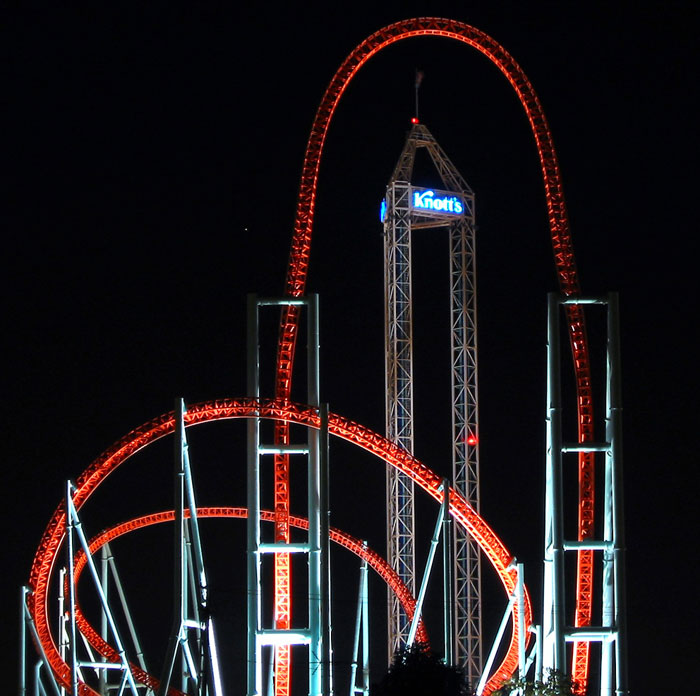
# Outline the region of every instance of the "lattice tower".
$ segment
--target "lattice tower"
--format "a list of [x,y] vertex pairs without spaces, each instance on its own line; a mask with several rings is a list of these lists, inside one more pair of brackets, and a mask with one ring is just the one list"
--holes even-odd
[[[386,437],[413,454],[413,338],[412,315],[411,236],[412,230],[442,227],[448,230],[450,239],[452,452],[453,485],[476,511],[480,509],[479,486],[476,302],[473,192],[426,127],[414,122],[387,188],[384,224],[386,424]],[[481,573],[479,548],[461,529],[454,539],[454,655],[445,658],[464,667],[468,679],[475,683],[482,669],[481,613]],[[415,557],[414,492],[411,480],[396,470],[387,470],[387,545],[389,562],[409,588],[415,593]],[[419,148],[425,148],[445,188],[463,203],[463,213],[418,210],[413,205],[414,188],[411,183],[416,153]],[[388,648],[390,656],[407,641],[409,623],[396,598],[389,596]]]

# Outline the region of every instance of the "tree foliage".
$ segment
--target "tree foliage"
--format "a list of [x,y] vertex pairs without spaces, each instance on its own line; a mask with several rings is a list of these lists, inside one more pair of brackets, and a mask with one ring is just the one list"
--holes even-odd
[[503,684],[500,689],[494,692],[494,696],[508,696],[517,694],[521,696],[574,696],[574,692],[571,680],[566,676],[555,670],[547,670],[547,678],[543,681],[531,681],[523,678],[519,679],[513,678]]
[[469,690],[462,670],[445,664],[440,656],[432,651],[427,645],[417,643],[412,646],[398,650],[387,673],[378,684],[373,685],[370,696],[467,696]]

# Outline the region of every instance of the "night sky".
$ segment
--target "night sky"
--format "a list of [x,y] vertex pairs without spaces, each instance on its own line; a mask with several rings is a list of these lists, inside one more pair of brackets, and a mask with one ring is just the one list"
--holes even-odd
[[[3,24],[4,199],[3,290],[3,487],[5,495],[4,672],[14,686],[19,586],[26,582],[35,548],[68,479],[75,479],[97,455],[129,430],[170,409],[178,395],[190,402],[245,395],[245,295],[282,293],[302,158],[313,116],[328,82],[346,55],[368,35],[392,21],[420,15],[446,16],[475,25],[500,42],[517,59],[539,94],[557,146],[583,292],[619,291],[621,301],[630,668],[633,693],[653,693],[684,684],[698,635],[695,495],[697,390],[696,357],[697,212],[696,14],[690,2],[615,3],[393,2],[241,11],[225,6],[152,3],[136,8],[92,6],[10,12]],[[536,151],[523,110],[506,80],[486,58],[457,42],[423,37],[394,45],[369,62],[348,88],[331,126],[322,163],[308,289],[321,295],[322,395],[332,410],[383,432],[383,307],[380,202],[414,114],[414,73],[421,68],[420,116],[475,192],[477,217],[482,513],[525,567],[535,607],[539,611],[543,496],[546,293],[557,289]],[[435,231],[416,235],[416,455],[441,474],[449,473],[448,257],[446,236]],[[244,523],[212,522],[203,526],[230,694],[243,692]],[[331,523],[384,551],[384,473],[381,464],[343,444],[331,443]],[[172,505],[171,444],[163,442],[113,476],[83,512],[89,534],[121,520]],[[115,551],[155,666],[170,627],[169,608],[152,600],[169,590],[170,532],[148,531]],[[244,427],[231,422],[191,432],[191,452],[200,504],[245,505]],[[358,566],[345,552],[333,553],[340,579],[334,589],[334,634],[339,662],[348,661]],[[488,572],[487,631],[498,621],[506,601]],[[385,591],[377,580],[369,589],[379,634],[384,618]],[[421,535],[429,538],[437,509],[420,498]],[[382,638],[373,636],[375,679],[386,657]],[[277,318],[269,312],[265,332],[273,354]],[[347,690],[345,672],[339,672],[338,689]]]

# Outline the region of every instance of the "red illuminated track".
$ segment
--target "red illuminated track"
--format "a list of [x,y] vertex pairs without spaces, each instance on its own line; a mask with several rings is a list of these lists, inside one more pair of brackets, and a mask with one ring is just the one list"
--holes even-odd
[[[39,639],[51,669],[62,686],[70,688],[70,671],[60,656],[49,623],[49,590],[53,572],[57,565],[65,535],[65,508],[63,502],[55,511],[43,535],[32,565],[29,583],[31,592],[28,601]],[[442,501],[441,478],[408,453],[366,427],[334,414],[330,414],[328,427],[331,434],[357,445],[408,475],[438,502]],[[215,401],[189,406],[184,418],[186,426],[227,419],[259,417],[319,428],[319,416],[312,407],[273,400],[240,399]],[[76,509],[80,509],[106,478],[131,456],[159,438],[174,432],[175,418],[172,412],[153,420],[129,433],[92,463],[75,482],[74,502]],[[510,566],[512,557],[495,533],[455,490],[450,489],[450,514],[476,541],[495,569],[508,595],[515,590],[516,570]],[[515,671],[518,660],[518,640],[516,632],[512,632],[507,654],[502,663],[489,681],[485,693],[490,693]],[[531,600],[526,596],[525,616],[527,627],[532,623]],[[95,692],[85,684],[79,683],[79,696],[95,696]]]
[[[329,535],[332,540],[366,561],[371,568],[382,578],[396,595],[409,619],[413,618],[416,600],[396,573],[383,558],[359,540],[341,531],[331,528]],[[104,545],[128,533],[153,525],[175,520],[175,513],[171,510],[140,517],[117,525],[107,530],[90,540],[89,545],[90,554],[94,556]],[[76,607],[76,622],[80,631],[95,650],[114,663],[120,658],[114,648],[104,641],[84,616],[80,608]],[[230,518],[243,519],[247,518],[247,509],[231,507],[206,507],[197,509],[198,519],[213,518]],[[131,664],[132,673],[137,681],[148,686],[157,692],[159,685],[158,680],[135,665]],[[80,576],[87,563],[87,558],[82,549],[76,556],[74,567],[74,586],[78,586]],[[428,644],[428,636],[422,619],[418,626],[416,639],[420,642]],[[308,529],[308,520],[290,515],[290,525],[297,528]],[[265,521],[274,522],[275,516],[273,512],[261,510],[261,518]],[[168,692],[169,696],[185,696],[179,691],[170,687]],[[186,518],[190,517],[188,509],[185,513]],[[68,597],[68,586],[64,590]]]
[[[299,297],[304,295],[308,269],[319,167],[324,141],[335,109],[348,84],[366,62],[383,48],[404,39],[423,36],[438,36],[459,41],[476,49],[497,66],[513,87],[521,102],[531,126],[540,159],[555,265],[561,292],[568,296],[577,296],[580,290],[565,201],[556,153],[545,115],[536,93],[524,72],[508,52],[487,34],[469,25],[457,21],[437,18],[414,18],[395,23],[374,33],[353,50],[332,78],[317,112],[308,142],[303,166],[285,291],[288,296]],[[582,308],[569,304],[566,308],[569,338],[573,357],[577,393],[578,437],[580,442],[593,441],[593,411],[588,344]],[[291,306],[283,311],[278,349],[276,395],[280,399],[290,399],[299,310],[298,306]],[[581,541],[592,536],[594,521],[594,461],[592,453],[579,453],[579,510],[578,536]],[[593,568],[592,551],[578,551],[575,626],[586,626],[591,624]],[[572,676],[579,690],[584,692],[588,673],[589,643],[575,643]],[[288,510],[288,497],[283,494],[288,483],[281,459],[276,482],[280,484],[279,510]],[[288,435],[285,425],[279,425],[278,432],[281,439]]]

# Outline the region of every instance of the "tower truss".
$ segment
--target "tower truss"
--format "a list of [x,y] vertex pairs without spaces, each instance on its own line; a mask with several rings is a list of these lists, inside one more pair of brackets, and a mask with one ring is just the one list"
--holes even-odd
[[[384,225],[386,422],[387,438],[413,453],[413,337],[412,314],[411,237],[412,230],[447,228],[450,240],[450,291],[452,436],[452,475],[455,488],[477,512],[480,506],[479,487],[476,298],[474,230],[474,194],[425,125],[414,123],[387,188]],[[464,667],[469,681],[475,681],[481,673],[482,659],[481,626],[481,572],[478,546],[465,533],[457,531],[454,542],[454,654],[445,658]],[[406,585],[415,592],[414,494],[412,482],[399,471],[387,470],[387,544],[389,561]],[[426,150],[446,191],[418,188],[410,184],[418,148]],[[409,625],[398,603],[390,598],[388,647],[390,655],[407,641]]]
[[[541,167],[556,272],[561,293],[568,298],[578,298],[580,290],[558,160],[545,114],[530,81],[510,54],[493,39],[477,29],[456,20],[426,17],[405,20],[384,27],[367,38],[350,53],[330,82],[315,117],[304,158],[285,291],[286,298],[300,298],[305,294],[321,157],[326,136],[336,108],[349,83],[372,56],[396,42],[415,37],[443,37],[470,46],[488,58],[503,74],[518,96],[531,127]],[[574,652],[571,673],[582,691],[587,683],[590,640],[583,637],[591,622],[593,590],[593,552],[603,550],[608,564],[603,583],[623,574],[623,564],[611,565],[610,555],[619,555],[622,540],[600,542],[604,549],[587,540],[593,532],[595,478],[593,474],[594,450],[583,448],[584,443],[593,443],[593,410],[588,342],[580,299],[564,308],[574,366],[576,390],[576,419],[578,424],[579,496],[578,540],[556,550],[558,563],[563,551],[576,550],[576,628],[584,629],[573,636]],[[287,425],[295,422],[319,427],[318,407],[304,410],[289,399],[301,308],[293,303],[283,308],[278,347],[275,399],[224,400],[200,405],[184,415],[186,426],[228,417],[271,418],[281,425],[274,444],[287,444]],[[65,507],[58,506],[37,548],[27,590],[23,592],[23,612],[30,624],[27,630],[40,648],[41,668],[50,667],[54,686],[70,687],[69,669],[54,640],[48,619],[49,588],[66,532]],[[89,466],[77,482],[72,502],[77,510],[87,500],[107,473],[148,443],[173,431],[175,420],[173,413],[159,417],[132,432]],[[355,423],[331,415],[328,429],[362,446],[407,474],[434,497],[440,499],[431,473],[400,448]],[[459,504],[450,504],[454,520],[468,526],[471,534],[483,544],[484,553],[496,569],[509,596],[514,590],[510,555],[470,505],[455,493]],[[274,512],[274,522],[282,536],[289,525],[287,455],[282,453],[275,481],[279,491]],[[514,636],[504,662],[488,683],[484,694],[515,672],[518,639]],[[624,595],[607,599],[606,622],[624,620],[624,612],[616,619]],[[599,631],[610,645],[622,646],[622,638],[611,637],[616,624]],[[288,597],[288,584],[278,583],[278,612]],[[615,578],[615,593],[624,591],[624,578]],[[156,680],[142,674],[143,683],[155,689]],[[274,551],[276,559],[286,559],[288,553]],[[527,625],[532,621],[527,603]],[[87,687],[80,693],[95,693]],[[131,669],[138,678],[138,666]],[[615,491],[622,492],[618,480]]]

